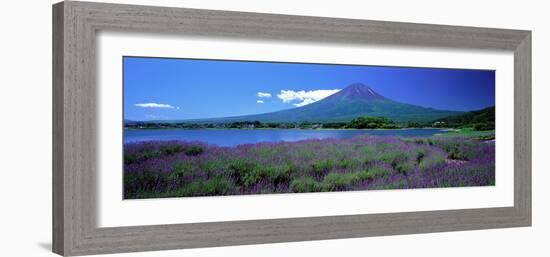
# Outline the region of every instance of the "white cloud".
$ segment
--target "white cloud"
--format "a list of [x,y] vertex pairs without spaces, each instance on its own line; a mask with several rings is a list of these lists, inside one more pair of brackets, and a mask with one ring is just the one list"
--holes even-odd
[[145,108],[161,108],[174,109],[178,109],[179,111],[179,107],[170,105],[168,104],[150,103],[137,103],[139,104],[135,104],[135,106]]
[[293,103],[294,106],[299,107],[318,101],[322,99],[340,91],[340,89],[333,89],[331,90],[315,90],[305,91],[303,90],[299,91],[287,90],[281,90],[277,97],[282,100],[283,103]]
[[269,93],[261,92],[258,92],[257,95],[259,98],[270,98],[273,96]]
[[263,104],[265,102],[262,100],[257,100],[258,105],[259,104]]

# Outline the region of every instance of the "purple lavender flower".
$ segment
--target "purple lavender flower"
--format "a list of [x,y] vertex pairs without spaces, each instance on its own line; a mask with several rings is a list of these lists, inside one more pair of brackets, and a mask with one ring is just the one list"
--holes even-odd
[[124,144],[124,193],[126,199],[144,198],[277,193],[390,189],[447,187],[495,185],[495,145],[462,137],[449,137],[409,138],[360,136],[349,139],[314,139],[295,142],[264,143],[241,145],[234,147],[221,147],[200,142],[168,141],[155,141]]

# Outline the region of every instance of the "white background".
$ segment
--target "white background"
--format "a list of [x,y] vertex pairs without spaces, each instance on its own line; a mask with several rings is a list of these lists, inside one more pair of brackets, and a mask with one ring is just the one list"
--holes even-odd
[[[333,1],[301,0],[256,1],[252,0],[136,1],[124,2],[168,4],[186,7],[337,17],[478,26],[513,28],[533,30],[533,228],[521,228],[352,239],[246,246],[125,254],[119,256],[328,256],[342,255],[357,256],[373,255],[396,256],[400,255],[415,256],[548,256],[550,252],[546,244],[550,235],[550,207],[547,198],[550,193],[550,177],[547,167],[547,146],[550,142],[545,130],[550,124],[546,110],[550,109],[549,92],[550,79],[546,70],[550,68],[550,29],[545,1],[475,1],[465,0],[453,2],[416,0],[384,1],[345,0]],[[3,4],[0,18],[1,36],[0,116],[3,120],[0,124],[0,160],[2,208],[0,215],[0,234],[4,243],[0,248],[0,256],[50,256],[51,238],[51,7],[53,1],[11,1]]]

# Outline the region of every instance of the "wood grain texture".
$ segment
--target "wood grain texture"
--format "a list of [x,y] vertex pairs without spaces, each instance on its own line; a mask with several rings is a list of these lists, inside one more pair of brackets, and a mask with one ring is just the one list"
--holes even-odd
[[[435,25],[374,21],[218,11],[68,1],[53,5],[53,222],[53,251],[62,255],[78,255],[251,244],[373,236],[526,226],[531,225],[531,35],[529,31]],[[337,216],[260,220],[104,228],[96,227],[96,165],[97,161],[96,122],[96,54],[95,37],[98,30],[160,33],[199,36],[326,43],[402,45],[417,47],[430,47],[514,51],[515,97],[515,158],[514,207],[496,208]]]
[[514,135],[515,139],[514,144],[514,204],[516,209],[520,212],[520,216],[525,219],[525,224],[531,224],[532,213],[531,192],[532,144],[532,133],[531,126],[532,122],[531,81],[531,34],[529,31],[521,43],[517,47],[514,52]]
[[64,7],[62,2],[53,6],[53,10],[52,15],[53,19],[52,26],[52,53],[53,51],[52,64],[53,69],[52,78],[52,125],[53,129],[52,134],[52,151],[53,155],[52,162],[52,183],[52,222],[53,226],[52,233],[53,242],[52,247],[53,251],[59,253],[63,253],[63,247],[66,243],[64,233],[65,233],[64,224],[64,189],[63,144],[64,140],[63,117],[63,86],[64,70],[63,63],[64,55],[64,11]]

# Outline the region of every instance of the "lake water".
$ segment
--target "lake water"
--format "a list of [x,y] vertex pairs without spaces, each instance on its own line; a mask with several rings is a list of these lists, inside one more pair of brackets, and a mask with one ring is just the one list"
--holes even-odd
[[309,139],[319,139],[334,138],[345,139],[360,135],[393,136],[413,136],[418,137],[431,136],[438,133],[446,133],[445,129],[407,129],[385,130],[311,130],[289,129],[265,129],[251,130],[225,129],[197,130],[175,129],[156,129],[150,130],[141,129],[137,130],[124,130],[124,143],[157,140],[165,141],[170,140],[195,141],[200,141],[221,146],[234,146],[242,144],[251,144],[261,142],[299,141]]

